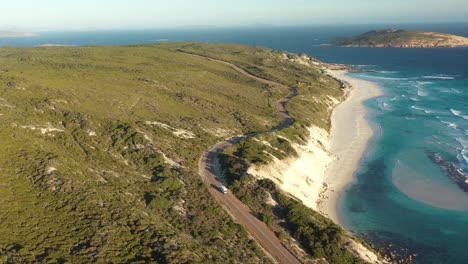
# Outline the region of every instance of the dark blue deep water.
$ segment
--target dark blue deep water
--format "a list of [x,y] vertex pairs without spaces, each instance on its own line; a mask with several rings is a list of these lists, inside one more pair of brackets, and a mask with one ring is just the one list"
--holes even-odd
[[[306,53],[325,61],[355,65],[374,72],[353,74],[353,76],[378,83],[385,95],[365,102],[369,112],[368,118],[375,132],[356,174],[356,181],[342,197],[339,208],[340,219],[347,228],[363,236],[369,241],[379,246],[393,244],[397,250],[403,248],[412,254],[418,254],[414,263],[468,263],[468,194],[459,180],[468,175],[468,48],[403,49],[344,48],[321,46],[336,37],[354,35],[373,29],[390,27],[391,26],[334,26],[282,28],[250,28],[120,31],[82,32],[43,32],[39,37],[16,39],[0,39],[0,46],[34,46],[44,44],[90,45],[113,45],[179,41],[229,42],[270,47],[275,49]],[[468,24],[441,24],[437,25],[400,25],[393,28],[410,28],[451,33],[468,37]]]

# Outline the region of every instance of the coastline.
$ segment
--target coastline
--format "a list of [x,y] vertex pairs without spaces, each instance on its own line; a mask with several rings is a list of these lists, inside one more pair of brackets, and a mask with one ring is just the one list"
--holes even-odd
[[334,222],[343,226],[338,213],[338,208],[341,197],[347,186],[354,181],[354,176],[358,168],[359,162],[367,148],[367,144],[373,135],[373,131],[365,117],[368,111],[363,104],[368,99],[379,96],[383,94],[378,85],[372,82],[353,78],[347,75],[348,71],[338,70],[328,70],[327,73],[337,79],[348,83],[351,87],[347,98],[334,109],[331,116],[332,124],[330,135],[330,152],[335,155],[335,159],[331,162],[326,170],[324,181],[327,186],[326,190],[321,196],[321,201],[319,201],[319,211],[324,215],[332,219]]
[[[314,126],[308,127],[309,135],[309,141],[303,146],[292,142],[292,146],[298,154],[297,157],[291,157],[281,160],[273,156],[273,162],[265,166],[257,166],[253,165],[249,167],[248,173],[258,178],[268,178],[274,182],[284,191],[299,199],[308,207],[317,211],[321,196],[326,188],[324,187],[325,173],[327,168],[334,158],[329,149],[329,133],[325,130]],[[336,105],[339,101],[332,101],[330,107]]]
[[[367,144],[374,132],[365,118],[367,110],[362,103],[369,99],[383,94],[375,83],[354,78],[347,76],[348,70],[327,70],[328,74],[342,83],[346,90],[347,95],[345,100],[340,103],[334,98],[330,98],[329,106],[333,109],[331,120],[332,124],[330,132],[314,126],[308,127],[309,135],[308,143],[301,145],[292,142],[292,147],[297,151],[297,156],[280,160],[273,156],[273,162],[267,165],[258,166],[254,165],[250,166],[247,173],[259,178],[267,178],[276,183],[280,189],[302,201],[307,206],[330,218],[333,222],[345,228],[338,214],[338,202],[344,190],[354,179],[355,172],[358,168],[359,162],[367,148]],[[362,259],[370,263],[389,263],[361,243],[350,236],[347,239],[349,249]],[[276,204],[275,200],[271,200],[272,205]]]
[[330,218],[336,223],[344,227],[338,216],[338,203],[343,191],[353,180],[361,158],[367,148],[367,143],[374,133],[365,117],[368,111],[362,103],[371,98],[381,95],[381,91],[375,83],[350,77],[346,74],[350,71],[341,69],[337,70],[329,69],[325,72],[341,82],[346,91],[346,99],[340,103],[336,98],[330,98],[329,107],[333,109],[331,117],[331,130],[329,131],[314,126],[308,127],[309,135],[307,143],[303,145],[291,143],[298,155],[281,160],[273,156],[273,162],[267,165],[251,165],[247,172],[258,178],[267,178],[273,181],[284,191],[299,199],[307,206]]

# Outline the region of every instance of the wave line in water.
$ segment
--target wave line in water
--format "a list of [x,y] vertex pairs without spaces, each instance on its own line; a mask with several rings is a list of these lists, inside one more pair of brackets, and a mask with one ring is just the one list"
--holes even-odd
[[392,81],[405,80],[410,80],[413,78],[404,78],[388,77],[379,76],[367,75],[360,75],[361,77],[366,78],[374,79],[379,80],[388,80]]
[[468,166],[468,143],[465,139],[461,138],[456,138],[456,140],[462,147],[461,151],[460,152],[461,157],[465,163],[466,166]]
[[463,115],[461,111],[453,109],[450,109],[450,112],[454,115],[462,118],[466,120],[468,120],[468,116],[467,115]]
[[457,94],[461,94],[462,92],[460,90],[453,88],[449,88],[451,89],[444,89],[440,90],[440,92],[445,93]]
[[442,123],[447,124],[447,126],[450,128],[454,128],[452,129],[459,130],[457,129],[458,127],[456,123],[446,122],[448,121],[443,121],[441,120]]
[[417,110],[422,111],[427,114],[435,113],[431,110],[430,110],[420,107],[412,105],[410,108],[413,109]]
[[427,79],[431,79],[448,80],[454,80],[455,78],[455,76],[445,75],[430,75],[426,76],[422,76],[422,78]]
[[427,96],[428,94],[426,91],[421,88],[420,87],[417,91],[418,96],[423,97]]

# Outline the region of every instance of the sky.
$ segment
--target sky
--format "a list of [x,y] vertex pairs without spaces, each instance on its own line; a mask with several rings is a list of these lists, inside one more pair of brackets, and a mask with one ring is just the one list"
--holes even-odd
[[209,27],[271,25],[310,25],[333,24],[370,24],[405,23],[468,22],[468,0],[446,0],[442,1],[430,0],[251,0],[39,0],[17,0],[13,1],[1,1],[0,30],[24,31],[45,30],[125,29],[140,29],[186,27]]

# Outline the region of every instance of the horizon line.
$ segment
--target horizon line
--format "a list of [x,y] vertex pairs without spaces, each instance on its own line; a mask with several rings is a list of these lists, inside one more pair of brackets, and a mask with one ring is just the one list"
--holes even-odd
[[68,32],[113,31],[125,31],[129,30],[133,31],[146,30],[172,30],[195,29],[215,29],[238,28],[278,28],[301,27],[337,26],[373,26],[406,25],[436,25],[459,24],[468,24],[468,20],[466,21],[419,22],[393,22],[371,23],[318,23],[314,24],[310,23],[304,24],[270,24],[264,23],[241,25],[186,25],[142,27],[98,27],[76,28],[47,28],[30,29],[30,30],[19,27],[15,30],[8,26],[4,28],[11,28],[9,29],[3,29],[0,26],[0,32],[28,33],[51,32]]

